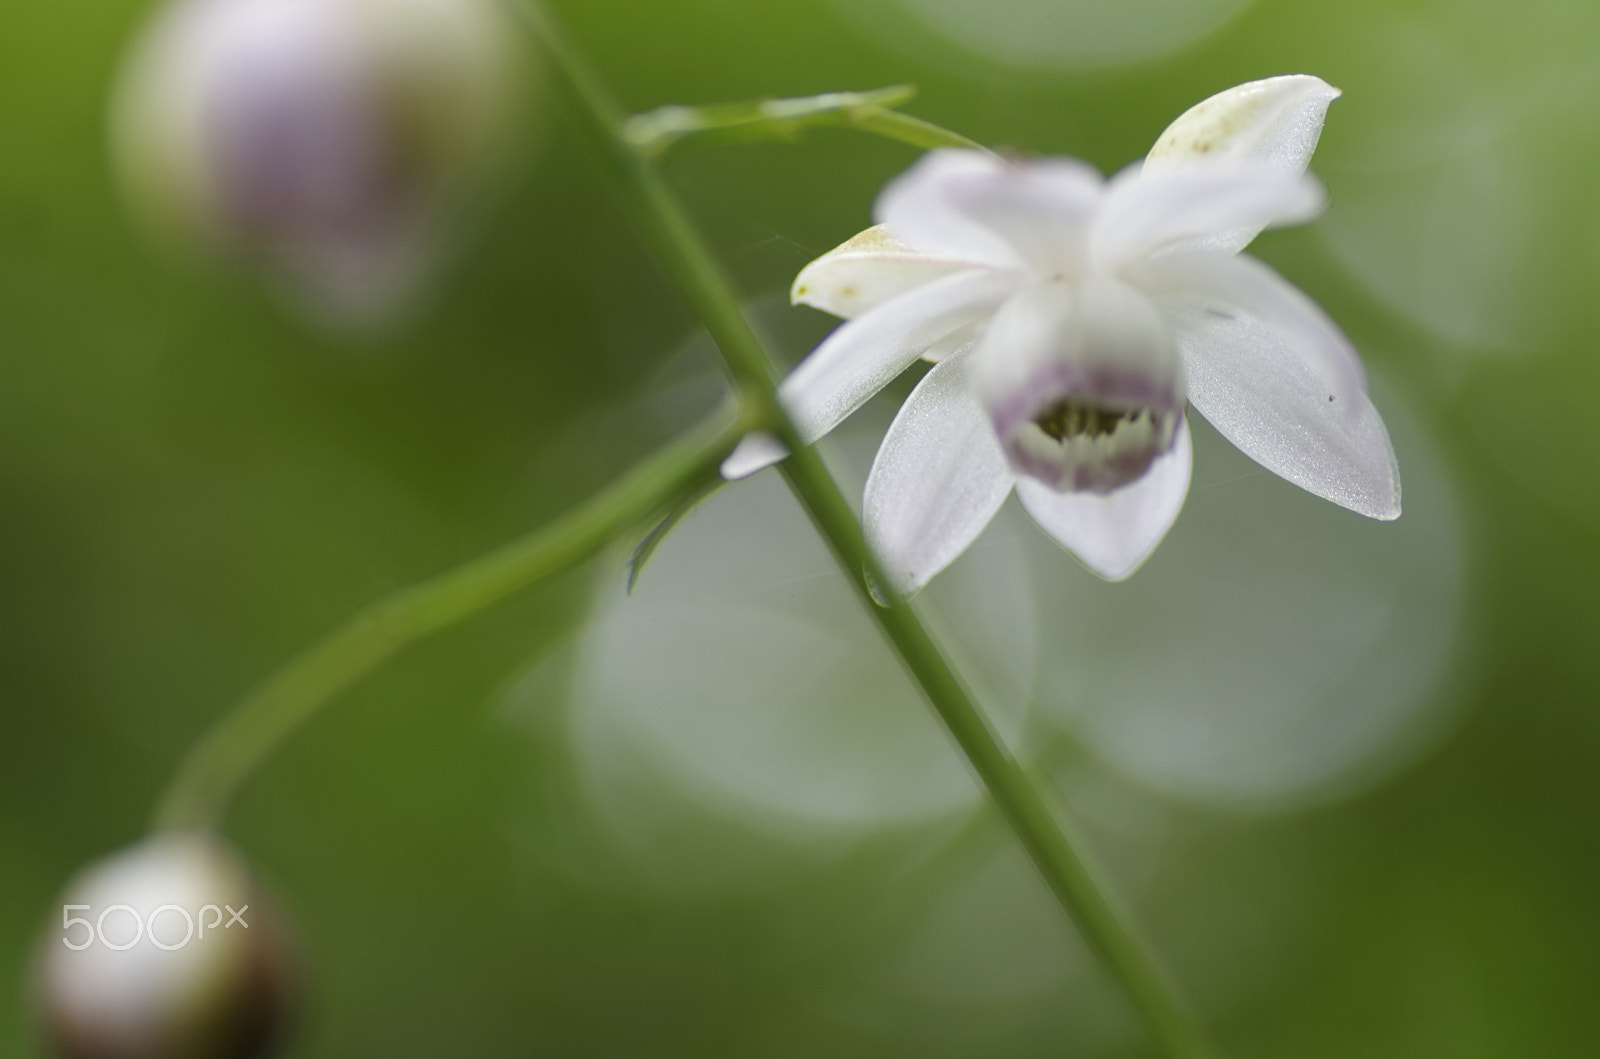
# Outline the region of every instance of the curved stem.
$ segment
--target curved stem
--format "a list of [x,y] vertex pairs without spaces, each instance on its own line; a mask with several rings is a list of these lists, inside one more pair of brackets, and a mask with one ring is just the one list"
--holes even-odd
[[573,566],[596,552],[621,531],[663,508],[715,470],[717,463],[751,424],[723,410],[548,526],[458,568],[378,600],[295,659],[223,717],[184,760],[160,802],[154,822],[158,828],[215,827],[240,783],[292,732],[338,694],[408,645],[482,611],[549,575]]
[[635,149],[653,156],[686,139],[714,142],[746,142],[794,139],[807,128],[831,127],[852,128],[920,148],[955,147],[987,151],[984,146],[960,134],[895,109],[914,98],[914,88],[904,85],[864,92],[834,92],[814,96],[756,100],[698,106],[670,105],[632,116],[622,125],[622,135]]
[[906,605],[883,608],[874,604],[863,575],[873,564],[854,514],[814,450],[804,447],[777,401],[770,362],[744,317],[732,286],[653,166],[624,138],[622,115],[591,68],[538,0],[525,0],[524,7],[547,52],[569,83],[622,183],[622,198],[651,249],[714,339],[737,386],[763,411],[792,454],[781,466],[790,486],[828,544],[860,600],[911,677],[938,714],[989,795],[1084,938],[1125,989],[1167,1054],[1178,1059],[1202,1059],[1211,1053],[1202,1031],[1124,909],[1108,894],[1018,760],[1010,753],[913,608]]

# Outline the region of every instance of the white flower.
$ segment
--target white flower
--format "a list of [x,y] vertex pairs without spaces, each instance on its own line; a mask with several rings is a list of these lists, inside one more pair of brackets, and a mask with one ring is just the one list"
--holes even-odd
[[[864,500],[865,533],[887,580],[873,589],[884,603],[907,598],[969,547],[1014,487],[1032,519],[1100,576],[1116,581],[1132,574],[1171,527],[1189,488],[1191,455],[1185,411],[1191,405],[1249,457],[1297,485],[1363,515],[1386,521],[1400,516],[1400,486],[1388,435],[1366,392],[1364,372],[1346,338],[1312,301],[1263,264],[1238,252],[1266,226],[1307,221],[1322,207],[1321,186],[1304,173],[1335,90],[1314,76],[1292,75],[1240,85],[1194,106],[1163,133],[1145,161],[1108,180],[1074,159],[1009,162],[975,151],[936,150],[888,186],[877,202],[878,225],[810,264],[795,281],[793,299],[849,318],[783,381],[779,397],[807,443],[823,436],[919,357],[935,363],[897,415],[871,469]],[[741,477],[784,456],[774,438],[755,434],[723,465],[726,477]]]

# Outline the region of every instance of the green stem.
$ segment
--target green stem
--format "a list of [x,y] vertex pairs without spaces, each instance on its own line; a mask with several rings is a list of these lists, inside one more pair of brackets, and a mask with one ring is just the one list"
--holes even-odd
[[896,86],[866,92],[837,92],[805,97],[756,100],[700,106],[668,105],[628,118],[622,126],[623,137],[637,150],[653,156],[684,140],[739,142],[794,139],[807,128],[851,128],[920,148],[955,147],[988,151],[968,137],[896,110],[916,94],[912,86]]
[[1127,991],[1166,1053],[1176,1059],[1201,1059],[1212,1054],[1203,1033],[1123,907],[1110,898],[1018,760],[1008,750],[913,609],[905,605],[883,608],[874,604],[863,575],[873,564],[853,512],[814,450],[804,446],[777,402],[770,361],[740,310],[737,295],[689,219],[650,162],[625,139],[623,115],[583,57],[539,0],[525,0],[524,8],[550,57],[565,77],[598,135],[624,190],[624,200],[648,245],[714,339],[737,385],[763,412],[792,453],[782,466],[790,486],[828,544],[863,605],[946,726],[989,795],[1084,938]]
[[157,828],[197,828],[216,826],[239,785],[288,735],[342,691],[410,644],[479,612],[547,576],[570,567],[593,554],[623,530],[665,507],[709,474],[753,420],[739,420],[723,410],[551,524],[474,561],[377,601],[297,658],[245,699],[213,728],[182,763],[159,804],[155,820]]

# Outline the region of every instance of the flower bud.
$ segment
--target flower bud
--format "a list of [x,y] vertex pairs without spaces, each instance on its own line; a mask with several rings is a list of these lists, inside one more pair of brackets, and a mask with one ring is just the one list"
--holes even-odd
[[198,833],[162,833],[91,865],[67,886],[36,961],[36,1007],[48,1053],[70,1059],[243,1059],[268,1055],[282,1038],[294,1003],[294,967],[281,915],[277,917],[235,853],[216,837]]
[[443,227],[476,186],[506,133],[514,88],[510,35],[493,0],[176,0],[161,12],[132,51],[119,84],[112,117],[113,154],[130,199],[159,227],[189,241],[264,265],[314,307],[346,318],[384,316],[409,292],[435,258]]

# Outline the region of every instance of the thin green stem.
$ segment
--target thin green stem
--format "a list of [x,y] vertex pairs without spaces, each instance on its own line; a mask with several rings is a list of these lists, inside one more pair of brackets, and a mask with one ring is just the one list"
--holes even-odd
[[864,92],[837,92],[805,97],[754,100],[698,106],[668,105],[628,118],[622,126],[623,137],[638,151],[654,156],[687,139],[699,142],[751,142],[765,140],[792,140],[809,128],[851,128],[924,149],[956,147],[987,151],[982,145],[962,135],[895,109],[914,98],[915,89],[903,85]]
[[873,134],[926,150],[941,147],[956,147],[991,153],[991,148],[926,120],[895,110],[880,108],[864,108],[858,112],[846,115],[837,125]]
[[1088,944],[1121,983],[1167,1054],[1175,1059],[1201,1059],[1211,1054],[1203,1033],[1125,909],[1110,898],[1019,761],[1010,753],[911,606],[881,608],[873,603],[864,576],[873,564],[854,514],[814,450],[804,447],[776,400],[770,360],[740,311],[734,290],[689,219],[652,165],[624,137],[622,114],[580,52],[568,40],[540,0],[525,0],[524,7],[553,62],[562,72],[594,128],[622,186],[624,200],[648,245],[714,339],[738,387],[760,406],[792,454],[782,466],[790,486],[828,544],[862,604],[945,725],[993,801]]
[[[1172,1059],[1207,1059],[1213,1054],[1203,1031],[1127,909],[1110,890],[1058,813],[1053,813],[1041,791],[1003,741],[911,605],[880,607],[871,597],[865,577],[848,576],[854,590],[949,731],[996,806],[1087,943],[1120,983],[1147,1021],[1153,1035]],[[847,574],[870,565],[858,521],[813,449],[798,450],[782,465],[786,478]]]
[[726,408],[554,522],[474,561],[377,601],[295,659],[223,717],[182,763],[160,802],[155,819],[157,828],[215,827],[242,781],[293,731],[344,690],[410,644],[478,613],[551,574],[571,567],[595,553],[620,532],[664,508],[711,473],[751,420],[739,420]]

